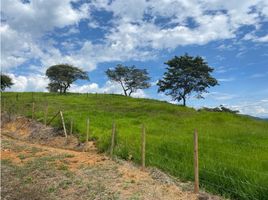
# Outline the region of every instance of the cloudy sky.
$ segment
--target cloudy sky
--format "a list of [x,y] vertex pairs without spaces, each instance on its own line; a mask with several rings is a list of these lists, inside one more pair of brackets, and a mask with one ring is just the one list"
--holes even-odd
[[179,56],[185,53],[195,56],[201,56],[215,69],[213,74],[219,81],[220,85],[210,89],[204,100],[188,99],[189,106],[197,107],[206,106],[218,106],[222,104],[241,111],[241,113],[262,117],[268,117],[268,0],[238,0],[234,1],[218,0],[100,0],[92,1],[82,0],[3,0],[1,4],[1,66],[2,72],[9,74],[15,84],[10,91],[44,91],[48,81],[44,75],[47,68],[52,65],[60,63],[68,63],[82,68],[89,72],[90,82],[83,81],[73,84],[70,91],[83,92],[122,93],[119,86],[108,81],[103,71],[120,63],[126,65],[135,65],[140,68],[146,68],[152,77],[152,85],[150,89],[138,91],[134,96],[139,97],[153,98],[170,101],[168,97],[157,93],[157,88],[155,84],[165,71],[164,62],[175,56]]

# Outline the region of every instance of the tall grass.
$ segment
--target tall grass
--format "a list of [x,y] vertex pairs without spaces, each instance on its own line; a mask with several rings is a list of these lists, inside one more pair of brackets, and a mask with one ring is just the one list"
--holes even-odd
[[[125,159],[131,159],[139,164],[141,160],[140,154],[141,124],[146,124],[146,165],[155,166],[170,174],[179,178],[183,181],[193,181],[193,132],[196,128],[199,133],[199,144],[200,180],[201,188],[228,198],[237,199],[268,199],[268,122],[263,121],[244,116],[227,113],[198,112],[191,108],[173,105],[155,100],[130,98],[119,95],[97,94],[72,94],[62,95],[43,93],[18,93],[18,100],[16,100],[17,93],[3,93],[1,102],[5,109],[11,112],[20,112],[27,116],[31,117],[31,102],[36,101],[36,119],[42,121],[44,116],[45,102],[49,104],[49,117],[53,116],[59,109],[63,110],[65,119],[68,127],[71,117],[74,121],[74,130],[81,141],[85,141],[86,135],[86,118],[90,117],[90,135],[92,139],[96,139],[99,151],[109,151],[112,123],[116,121],[116,143],[115,154]],[[59,122],[55,121],[52,125],[59,126]]]

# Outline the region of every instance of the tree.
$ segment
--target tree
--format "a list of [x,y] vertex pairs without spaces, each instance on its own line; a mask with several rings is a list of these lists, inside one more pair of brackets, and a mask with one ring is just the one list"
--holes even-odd
[[183,56],[178,57],[176,56],[170,60],[165,63],[169,67],[165,68],[168,70],[164,74],[162,80],[159,80],[157,84],[159,87],[158,92],[165,92],[166,95],[171,95],[172,99],[179,102],[179,101],[183,100],[183,105],[186,106],[186,98],[193,93],[197,93],[197,98],[203,98],[202,93],[208,92],[206,89],[211,87],[217,85],[218,83],[216,79],[212,77],[210,73],[212,73],[214,69],[208,66],[208,65],[203,59],[203,58],[198,56],[196,57],[189,56],[187,53]]
[[235,114],[239,113],[239,110],[233,110],[229,108],[223,106],[223,105],[219,105],[221,106],[213,108],[204,107],[200,109],[198,109],[198,111],[202,111],[205,110],[203,111],[214,112],[227,112]]
[[7,75],[1,74],[1,91],[4,91],[7,87],[9,88],[15,83],[13,83],[11,78]]
[[85,80],[89,80],[87,73],[80,69],[71,65],[67,64],[57,64],[59,65],[54,65],[48,68],[46,72],[46,74],[50,81],[47,88],[48,88],[50,92],[56,92],[65,93],[72,83],[79,79]]
[[50,82],[48,85],[47,89],[51,92],[56,92],[60,91],[61,86],[59,86],[61,85],[56,82]]
[[145,89],[150,87],[150,83],[148,82],[150,78],[146,69],[138,69],[134,66],[129,67],[119,64],[114,68],[116,69],[107,69],[106,74],[110,80],[120,83],[121,86],[124,92],[125,96],[131,96],[132,93],[137,91],[139,89]]

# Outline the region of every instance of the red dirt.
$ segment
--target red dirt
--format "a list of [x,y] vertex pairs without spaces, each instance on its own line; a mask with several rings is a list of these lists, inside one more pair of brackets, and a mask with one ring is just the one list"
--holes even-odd
[[[48,138],[44,140],[31,137],[33,132],[32,121],[21,117],[20,119],[4,124],[1,130],[1,137],[10,142],[15,146],[31,148],[36,148],[39,150],[35,153],[25,150],[15,150],[6,148],[1,150],[1,160],[5,159],[10,161],[17,165],[22,165],[28,161],[35,158],[50,155],[57,155],[62,154],[67,155],[64,159],[56,161],[56,165],[59,169],[63,165],[67,167],[72,173],[82,174],[81,168],[93,166],[97,167],[100,166],[109,168],[113,167],[117,170],[109,176],[113,177],[117,173],[116,177],[111,184],[107,179],[103,178],[104,182],[102,184],[110,190],[120,194],[120,199],[127,199],[132,197],[136,194],[139,194],[140,199],[153,200],[157,199],[166,200],[194,200],[198,197],[190,191],[183,191],[176,183],[172,181],[168,184],[163,183],[153,178],[150,174],[150,170],[141,171],[139,167],[134,166],[131,162],[121,161],[120,164],[114,161],[108,157],[102,154],[98,154],[95,146],[93,142],[89,142],[88,144],[84,145],[84,149],[79,149],[83,151],[78,151],[77,145],[79,144],[76,138],[72,137],[70,143],[66,145],[64,136],[55,136],[52,138]],[[43,129],[48,128],[43,125],[38,124],[39,129]],[[72,190],[67,190],[68,194],[72,194]],[[22,160],[19,155],[24,155]],[[87,150],[89,152],[82,152]],[[35,133],[36,136],[39,133]]]

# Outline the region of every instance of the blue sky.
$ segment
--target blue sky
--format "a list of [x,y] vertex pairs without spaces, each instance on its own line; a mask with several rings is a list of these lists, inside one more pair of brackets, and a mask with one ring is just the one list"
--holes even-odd
[[34,1],[6,0],[1,2],[1,70],[11,76],[15,84],[9,91],[45,91],[48,81],[44,75],[47,68],[52,65],[62,63],[69,63],[88,71],[91,82],[79,81],[72,85],[69,91],[78,92],[122,93],[120,86],[109,81],[105,75],[105,70],[118,64],[135,65],[140,68],[147,68],[152,78],[152,88],[138,91],[133,96],[170,101],[172,100],[163,94],[158,94],[156,83],[161,77],[165,70],[164,62],[174,57],[187,53],[194,56],[201,56],[215,69],[213,74],[219,81],[220,85],[210,89],[204,100],[198,100],[192,97],[187,100],[189,106],[198,108],[204,106],[210,107],[224,105],[234,109],[238,109],[243,114],[248,114],[260,117],[268,117],[268,0],[245,0],[229,1],[217,0],[213,1],[175,0],[154,0],[149,1],[141,0],[100,0],[96,1],[60,0]]

